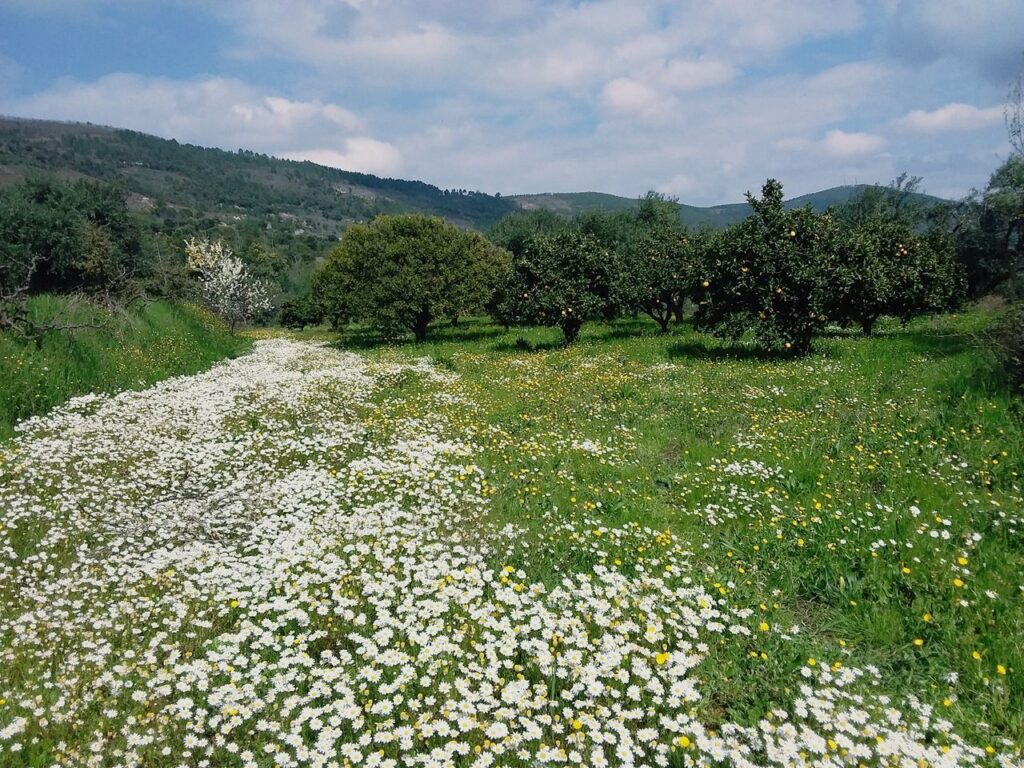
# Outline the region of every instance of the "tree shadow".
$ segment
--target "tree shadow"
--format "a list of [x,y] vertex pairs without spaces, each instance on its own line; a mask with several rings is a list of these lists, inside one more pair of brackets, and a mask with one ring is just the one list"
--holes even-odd
[[505,331],[501,327],[468,322],[456,326],[439,324],[428,329],[427,338],[421,343],[416,342],[411,336],[395,337],[388,337],[369,327],[352,327],[339,331],[339,338],[329,344],[340,349],[366,351],[383,348],[394,347],[421,348],[425,349],[438,344],[450,344],[467,343],[483,341],[504,335]]
[[977,348],[977,341],[965,333],[944,333],[938,330],[918,329],[890,332],[889,337],[904,343],[915,353],[931,357],[946,357],[959,355]]
[[[773,362],[792,361],[802,359],[799,355],[779,350],[765,350],[741,344],[709,343],[697,340],[676,343],[668,346],[666,352],[670,359],[689,359],[715,361],[744,361]],[[816,349],[811,352],[810,357],[831,357],[831,352],[826,349]]]
[[491,349],[497,352],[528,353],[532,353],[566,349],[568,346],[563,339],[557,339],[548,341],[532,342],[521,336],[513,341],[502,341],[491,346]]

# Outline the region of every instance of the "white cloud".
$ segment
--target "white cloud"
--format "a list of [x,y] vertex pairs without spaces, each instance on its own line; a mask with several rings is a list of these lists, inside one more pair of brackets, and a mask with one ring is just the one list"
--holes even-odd
[[398,149],[389,143],[362,137],[343,140],[343,150],[329,149],[314,149],[283,153],[282,157],[295,160],[305,160],[322,165],[343,169],[386,176],[396,173],[402,167],[402,157]]
[[928,133],[968,132],[999,124],[1003,119],[1003,107],[999,105],[987,108],[979,108],[973,105],[958,103],[952,103],[931,111],[921,110],[913,110],[893,122],[896,126],[909,132]]
[[825,154],[836,158],[845,159],[865,157],[877,154],[885,148],[886,140],[881,136],[860,132],[847,132],[839,129],[829,131],[821,142],[820,145]]
[[664,112],[666,105],[665,97],[654,88],[630,78],[618,78],[606,84],[602,90],[602,100],[605,106],[613,112],[626,115],[630,117],[652,117]]
[[242,148],[314,160],[315,154],[331,165],[373,172],[396,173],[401,165],[401,154],[392,144],[367,136],[367,126],[357,114],[339,105],[317,100],[294,100],[264,93],[250,84],[235,79],[213,78],[185,81],[128,74],[112,74],[91,82],[63,81],[28,98],[1,103],[1,110],[22,116],[49,119],[86,121],[142,131],[178,140],[229,149]]
[[[169,0],[201,24],[207,14],[230,33],[223,38],[224,71],[273,72],[274,89],[218,76],[183,81],[120,75],[90,83],[62,83],[16,102],[0,93],[0,111],[113,123],[207,145],[241,147],[452,186],[496,191],[603,190],[633,197],[653,185],[695,204],[735,201],[770,175],[781,179],[790,195],[854,181],[886,181],[905,168],[941,190],[983,184],[1002,134],[992,111],[909,113],[917,104],[997,103],[1005,93],[1006,81],[989,78],[993,60],[1004,61],[1024,14],[1020,0],[917,0],[759,0],[754,14],[749,0],[504,0],[500,3],[440,0]],[[40,0],[35,14],[52,13],[64,1],[103,19],[146,7],[126,0]],[[978,129],[943,137],[975,120]],[[202,65],[217,71],[215,58]]]
[[736,76],[738,71],[736,67],[722,60],[706,59],[690,60],[672,59],[666,63],[658,79],[667,87],[679,91],[693,90],[726,83],[730,81]]

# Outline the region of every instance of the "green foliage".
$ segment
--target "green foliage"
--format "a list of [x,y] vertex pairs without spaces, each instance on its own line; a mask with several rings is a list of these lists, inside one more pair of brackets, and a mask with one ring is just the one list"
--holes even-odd
[[988,345],[1012,386],[1019,392],[1024,391],[1024,303],[1013,304],[987,335]]
[[321,305],[310,296],[290,299],[283,302],[280,308],[280,324],[289,329],[301,331],[307,326],[317,326],[324,320]]
[[512,200],[464,189],[443,190],[423,182],[387,178],[277,158],[245,150],[234,152],[191,145],[131,131],[82,124],[0,119],[0,166],[49,173],[73,173],[99,180],[121,182],[160,223],[160,229],[181,239],[194,234],[223,238],[240,254],[245,245],[212,228],[222,225],[241,231],[251,223],[297,242],[309,235],[334,241],[347,224],[383,213],[419,212],[441,216],[458,224],[483,229],[519,207]]
[[676,202],[650,191],[641,201],[638,209],[629,224],[626,235],[619,242],[613,291],[617,303],[625,309],[642,311],[656,321],[663,333],[667,332],[672,317],[681,318],[685,300],[693,294],[698,270],[697,260],[704,240],[703,236],[692,237],[682,225],[676,212]]
[[504,217],[491,227],[487,234],[492,242],[516,255],[522,254],[528,240],[535,235],[545,235],[557,233],[567,228],[568,224],[567,220],[548,210],[541,208],[533,210],[513,213]]
[[347,316],[355,316],[369,321],[388,337],[410,330],[418,341],[422,341],[432,320],[443,317],[452,319],[485,305],[507,266],[507,254],[477,233],[462,231],[441,219],[415,215],[379,216],[368,224],[353,225],[345,233],[339,246],[328,255],[315,280],[316,298],[332,322]]
[[279,253],[262,240],[254,239],[249,242],[241,254],[242,260],[246,265],[250,274],[255,278],[274,282],[280,284],[287,271],[287,265]]
[[841,325],[858,324],[865,334],[870,334],[877,319],[886,314],[906,322],[914,316],[953,309],[959,304],[964,291],[961,269],[955,258],[951,239],[937,230],[923,236],[914,233],[909,225],[897,215],[873,212],[855,223],[839,227],[831,249],[823,255],[827,272],[822,283],[828,319]]
[[574,342],[584,321],[603,312],[611,302],[611,288],[613,276],[612,256],[592,234],[569,230],[547,235],[536,235],[526,240],[519,254],[514,257],[507,282],[502,289],[496,316],[505,322],[554,326],[561,328],[566,343]]
[[310,300],[315,304],[322,319],[330,323],[332,329],[339,330],[355,317],[355,311],[352,299],[355,288],[355,282],[346,261],[336,250],[330,253],[316,269],[311,277]]
[[0,192],[0,286],[5,293],[27,281],[32,292],[85,290],[90,292],[107,291],[140,274],[143,268],[142,251],[142,231],[136,218],[127,208],[124,191],[111,185],[82,182],[69,184],[46,180],[30,180]]
[[977,194],[962,205],[956,229],[957,257],[966,269],[969,295],[977,297],[997,289],[1012,296],[1024,296],[1024,193],[1024,155],[1013,155],[993,173],[984,192]]
[[116,313],[87,302],[74,302],[63,296],[44,295],[31,298],[28,308],[32,321],[38,325],[61,324],[89,324],[97,327],[66,333],[47,333],[37,345],[12,332],[0,332],[0,439],[9,436],[16,421],[42,413],[76,395],[92,392],[111,392],[147,386],[169,376],[198,372],[218,360],[238,353],[248,345],[246,340],[231,335],[222,323],[198,308],[160,301]]
[[835,236],[832,220],[814,214],[809,207],[788,211],[783,206],[782,184],[769,178],[759,200],[747,194],[754,213],[742,223],[711,239],[703,259],[700,301],[695,319],[700,328],[735,340],[752,331],[755,342],[766,349],[804,353],[808,351],[813,333],[822,327],[826,318],[823,285],[827,279],[820,254],[828,251]]

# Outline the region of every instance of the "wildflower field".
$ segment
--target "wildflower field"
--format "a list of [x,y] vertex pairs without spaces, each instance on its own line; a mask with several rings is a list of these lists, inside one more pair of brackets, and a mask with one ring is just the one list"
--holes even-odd
[[200,373],[113,396],[87,395],[25,423],[0,448],[0,765],[5,766],[726,766],[1024,766],[1024,501],[1021,488],[1024,441],[1021,406],[991,374],[969,336],[988,320],[975,313],[884,328],[876,339],[836,334],[817,339],[807,359],[769,359],[683,331],[657,337],[653,323],[626,321],[584,328],[578,345],[562,349],[553,330],[519,331],[471,321],[418,345],[382,346],[365,334],[260,335],[249,353]]

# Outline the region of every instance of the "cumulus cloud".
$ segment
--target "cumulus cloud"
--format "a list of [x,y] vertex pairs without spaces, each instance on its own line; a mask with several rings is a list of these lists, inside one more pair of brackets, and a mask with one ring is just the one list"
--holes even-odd
[[664,113],[668,106],[664,96],[657,90],[643,83],[631,78],[618,78],[605,85],[602,91],[602,100],[606,107],[612,112],[626,115],[630,117],[653,117]]
[[309,161],[318,164],[342,169],[387,176],[398,171],[402,165],[401,153],[392,144],[369,138],[362,137],[343,140],[342,150],[332,149],[312,149],[286,153],[282,155],[288,159]]
[[232,149],[238,147],[313,160],[315,155],[332,161],[328,164],[360,170],[392,173],[398,170],[402,159],[396,147],[368,136],[366,123],[352,111],[336,104],[317,100],[295,100],[263,93],[260,89],[236,79],[218,77],[187,81],[127,74],[110,74],[91,82],[63,81],[31,97],[1,103],[2,110],[22,116],[50,119],[85,121],[128,128],[189,142]]
[[726,83],[732,80],[737,74],[737,68],[725,61],[712,59],[685,60],[679,59],[672,59],[666,63],[658,79],[668,88],[679,91],[688,91]]
[[913,110],[893,122],[897,127],[912,132],[937,134],[941,133],[973,131],[1001,123],[1004,115],[1004,110],[1001,105],[985,108],[979,108],[973,105],[958,103],[952,103],[931,111],[921,110]]
[[876,154],[884,149],[886,145],[886,140],[880,136],[862,132],[847,132],[839,129],[829,131],[824,138],[820,145],[825,154],[837,158],[845,159],[869,156]]

